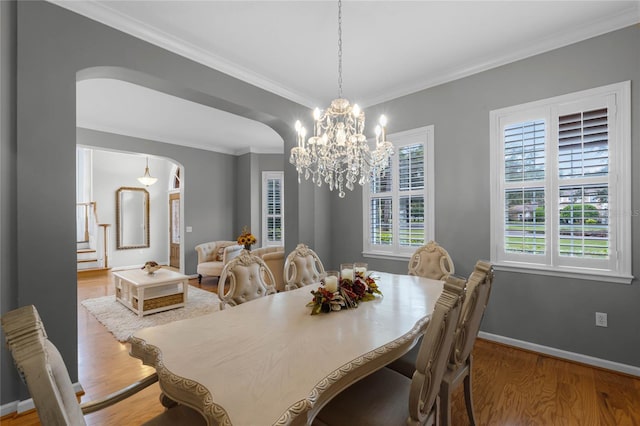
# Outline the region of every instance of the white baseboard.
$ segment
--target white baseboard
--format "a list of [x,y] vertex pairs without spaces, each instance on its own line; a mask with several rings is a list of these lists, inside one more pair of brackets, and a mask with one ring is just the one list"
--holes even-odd
[[635,376],[640,378],[640,367],[633,366],[615,362],[555,348],[493,334],[480,331],[478,337],[488,340],[548,355],[597,367]]
[[14,402],[7,403],[0,406],[0,417],[3,417],[10,414],[18,412],[17,411],[18,401],[12,401]]
[[[32,398],[21,401],[14,401],[0,406],[0,417],[14,413],[21,414],[25,412],[35,408]],[[84,392],[81,383],[77,382],[73,384],[74,391],[78,394]]]

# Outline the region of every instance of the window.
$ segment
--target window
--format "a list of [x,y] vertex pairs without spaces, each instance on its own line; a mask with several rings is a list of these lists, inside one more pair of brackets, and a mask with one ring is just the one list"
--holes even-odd
[[173,163],[172,167],[170,177],[171,175],[170,182],[170,190],[179,190],[181,186],[180,167],[179,165]]
[[262,175],[262,213],[262,246],[284,246],[284,217],[283,194],[283,180],[284,176],[283,172],[263,172]]
[[492,260],[502,269],[535,270],[541,273],[622,282],[631,282],[631,260],[630,83],[626,82],[498,110],[491,112],[491,170]]
[[395,152],[385,173],[381,177],[374,176],[369,184],[363,188],[363,209],[365,213],[364,228],[364,254],[372,257],[395,258],[405,259],[411,256],[416,248],[433,238],[434,232],[434,191],[433,126],[416,129],[391,135],[387,138],[394,144]]

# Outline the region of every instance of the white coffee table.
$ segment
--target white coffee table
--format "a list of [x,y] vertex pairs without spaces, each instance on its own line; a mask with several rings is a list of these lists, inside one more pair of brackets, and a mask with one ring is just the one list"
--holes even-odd
[[166,269],[159,269],[154,274],[150,274],[140,269],[113,272],[115,280],[116,299],[141,317],[145,315],[185,306],[188,295],[188,276]]

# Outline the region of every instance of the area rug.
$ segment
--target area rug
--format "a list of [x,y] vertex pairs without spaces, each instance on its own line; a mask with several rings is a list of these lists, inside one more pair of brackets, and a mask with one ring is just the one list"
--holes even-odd
[[130,335],[140,329],[165,324],[173,321],[200,316],[219,310],[219,304],[220,300],[216,294],[191,286],[188,292],[188,300],[186,306],[140,317],[116,300],[114,295],[84,300],[80,303],[121,342],[126,342]]

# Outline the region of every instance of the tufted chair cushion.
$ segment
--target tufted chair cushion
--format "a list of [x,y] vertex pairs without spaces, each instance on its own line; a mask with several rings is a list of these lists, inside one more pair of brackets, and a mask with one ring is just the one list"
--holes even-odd
[[409,269],[408,274],[439,280],[443,280],[448,276],[454,273],[455,270],[453,262],[446,250],[433,241],[430,242],[416,250],[409,263]]
[[202,276],[220,276],[224,266],[241,252],[242,246],[238,245],[236,241],[214,241],[197,245],[195,248],[198,254],[198,260],[197,271],[200,281]]
[[322,263],[316,253],[303,244],[298,244],[295,250],[288,255],[284,265],[285,281],[287,290],[293,289],[320,282],[325,273]]
[[209,242],[201,244],[195,247],[198,254],[198,263],[201,263],[211,261],[215,261],[216,254],[217,252],[217,248],[220,242],[216,241],[213,242]]
[[224,283],[229,282],[229,290],[225,293],[222,285],[219,285],[219,295],[221,300],[220,307],[223,310],[227,304],[233,306],[247,302],[260,297],[275,293],[275,287],[271,284],[275,281],[273,276],[264,262],[260,257],[256,256],[245,250],[243,250],[241,254],[229,262],[224,268],[220,277],[220,283]]
[[295,273],[295,282],[300,286],[304,286],[315,283],[319,282],[322,276],[315,266],[316,262],[314,257],[312,255],[308,255],[303,257],[297,257],[293,260]]

